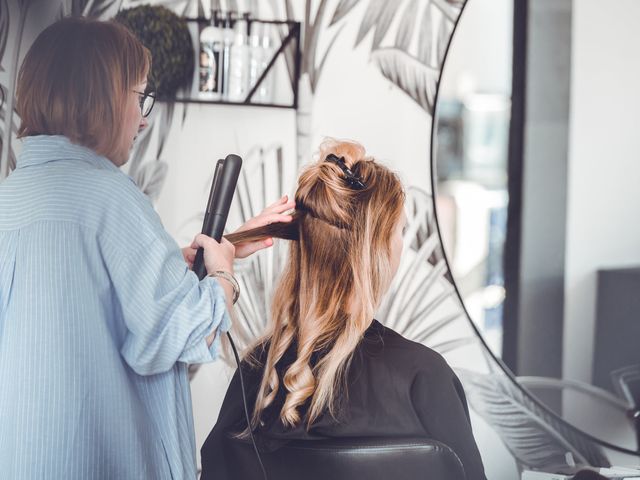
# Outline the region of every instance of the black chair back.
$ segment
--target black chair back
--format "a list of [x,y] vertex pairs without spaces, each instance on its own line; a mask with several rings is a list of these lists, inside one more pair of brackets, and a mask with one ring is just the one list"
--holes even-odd
[[[261,457],[270,480],[446,480],[465,480],[465,473],[461,462],[455,453],[447,446],[439,442],[422,438],[341,438],[307,441],[294,441],[272,452],[261,453]],[[240,480],[262,480],[262,474],[251,442],[228,437],[224,446],[228,469],[232,478]]]

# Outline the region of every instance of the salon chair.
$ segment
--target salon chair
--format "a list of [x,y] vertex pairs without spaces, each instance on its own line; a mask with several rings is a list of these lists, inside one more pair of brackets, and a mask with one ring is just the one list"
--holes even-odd
[[634,423],[636,431],[637,443],[637,449],[640,450],[640,364],[634,364],[613,371],[610,375],[615,389],[619,396],[625,400],[629,406],[627,414]]
[[[439,442],[422,438],[341,438],[291,442],[273,452],[261,452],[261,457],[270,480],[453,480],[465,480],[465,473],[461,462],[455,453],[447,446]],[[224,447],[231,477],[246,480],[262,480],[262,475],[252,443],[227,436]]]

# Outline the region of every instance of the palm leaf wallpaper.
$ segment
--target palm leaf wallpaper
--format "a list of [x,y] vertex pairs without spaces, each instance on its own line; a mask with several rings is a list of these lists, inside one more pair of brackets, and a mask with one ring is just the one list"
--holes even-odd
[[460,369],[458,373],[465,386],[469,404],[498,430],[507,447],[521,467],[533,468],[550,471],[553,467],[565,466],[569,463],[605,467],[611,466],[601,447],[588,438],[566,424],[558,421],[557,417],[534,401],[507,376],[500,372],[489,374],[481,374]]
[[[424,137],[428,137],[434,114],[438,83],[450,41],[465,2],[458,0],[321,0],[313,1],[272,0],[244,3],[256,15],[303,21],[302,65],[298,88],[299,106],[294,115],[295,160],[287,163],[284,146],[279,140],[269,145],[257,144],[244,150],[244,165],[231,213],[237,224],[254,216],[278,194],[291,190],[297,170],[312,157],[314,139],[326,133],[315,130],[319,104],[330,101],[331,92],[324,91],[335,57],[349,55],[344,46],[347,32],[356,32],[351,48],[354,54],[365,55],[377,81],[384,81],[408,101],[401,107],[422,119]],[[430,183],[414,184],[407,182],[407,225],[404,241],[405,251],[398,273],[376,317],[399,332],[440,352],[456,368],[464,385],[474,417],[474,427],[490,430],[493,439],[498,437],[518,470],[525,468],[543,469],[572,463],[600,466],[609,465],[611,452],[633,458],[633,452],[607,446],[567,424],[523,389],[489,350],[465,310],[448,267],[438,229]],[[31,1],[0,0],[0,181],[15,167],[17,119],[13,92],[19,64],[29,46],[23,42],[25,28],[38,13]],[[157,105],[149,120],[149,126],[138,138],[126,171],[152,200],[162,199],[167,178],[177,174],[170,144],[183,133],[195,108],[168,102]],[[269,320],[269,302],[287,253],[286,242],[276,242],[274,247],[239,263],[237,270],[243,294],[236,308],[235,337],[244,348],[263,332]],[[152,2],[129,0],[60,0],[50,20],[67,15],[80,15],[103,19],[111,18],[121,9],[145,3],[164,5],[180,15],[195,16],[211,5],[200,0],[159,0]],[[181,242],[200,228],[204,212],[187,212],[178,230]],[[292,84],[295,59],[291,51],[285,51],[286,81]],[[205,198],[211,178],[200,178],[190,189]],[[415,160],[425,172],[431,171],[427,148],[424,157]],[[481,441],[482,455],[496,445]],[[192,378],[200,375],[196,366],[190,370]],[[393,166],[398,158],[383,159]]]

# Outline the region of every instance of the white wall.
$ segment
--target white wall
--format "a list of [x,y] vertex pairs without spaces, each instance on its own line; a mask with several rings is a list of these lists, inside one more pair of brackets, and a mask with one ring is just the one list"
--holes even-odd
[[573,2],[573,35],[569,168],[567,219],[565,287],[564,374],[567,378],[589,381],[591,377],[593,349],[596,282],[596,269],[640,265],[640,188],[640,137],[639,133],[640,91],[640,58],[637,47],[640,42],[640,32],[637,28],[640,17],[640,3],[635,0],[579,0]]

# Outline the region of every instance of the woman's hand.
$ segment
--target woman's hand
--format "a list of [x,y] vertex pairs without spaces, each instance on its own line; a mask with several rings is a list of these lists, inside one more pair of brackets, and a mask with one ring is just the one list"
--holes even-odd
[[[292,221],[292,215],[283,213],[295,208],[295,200],[289,201],[288,196],[285,195],[273,204],[267,207],[258,215],[249,220],[234,233],[264,226],[269,224],[278,222],[287,223]],[[267,248],[273,245],[273,238],[268,238],[260,241],[238,244],[235,249],[235,258],[244,258],[262,249]]]
[[[190,246],[182,249],[185,260],[191,267],[195,258],[196,252],[199,247],[204,248],[204,262],[208,275],[217,270],[222,270],[233,274],[233,262],[235,255],[235,248],[224,236],[219,244],[215,239],[203,234],[198,234]],[[187,249],[187,254],[184,253]]]

